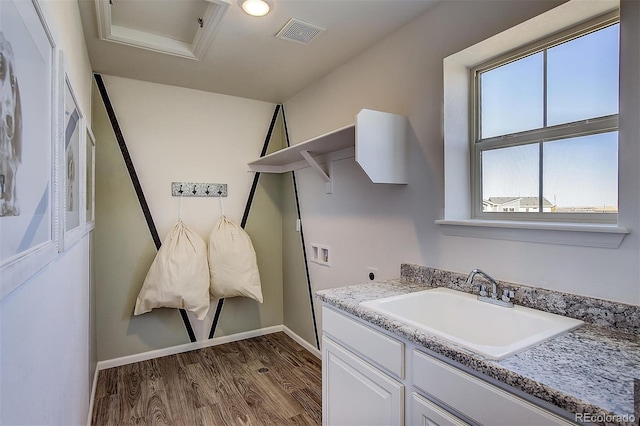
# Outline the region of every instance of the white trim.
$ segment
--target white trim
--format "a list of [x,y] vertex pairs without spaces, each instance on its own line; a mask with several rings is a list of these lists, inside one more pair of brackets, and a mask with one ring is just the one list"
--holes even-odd
[[91,426],[92,422],[91,423],[92,417],[94,404],[97,385],[98,374],[100,370],[97,365],[94,372],[94,374],[90,396],[89,406],[87,420],[87,426]]
[[101,40],[109,41],[126,45],[194,60],[199,60],[204,57],[218,28],[221,21],[231,5],[230,0],[207,0],[209,5],[202,18],[202,27],[198,29],[192,43],[179,41],[171,38],[153,34],[125,27],[114,25],[111,18],[111,5],[109,0],[96,0],[96,12],[99,36]]
[[605,248],[618,248],[625,236],[631,232],[626,228],[614,225],[599,225],[580,223],[532,222],[526,222],[490,220],[470,220],[436,220],[435,224],[442,225],[442,232],[446,235],[518,241]]
[[317,348],[309,343],[286,326],[283,325],[283,332],[319,359],[323,358],[322,357],[321,351]]
[[310,352],[316,357],[321,358],[321,352],[287,327],[283,325],[273,326],[215,338],[151,351],[101,361],[97,362],[96,373],[94,380],[94,388],[92,391],[92,405],[94,395],[98,371],[106,369],[157,358],[169,355],[173,355],[194,350],[247,339],[279,332],[283,332]]
[[283,325],[278,325],[260,329],[214,338],[156,350],[121,357],[97,362],[97,369],[102,370],[110,368],[161,357],[169,355],[173,355],[190,351],[251,338],[283,331]]

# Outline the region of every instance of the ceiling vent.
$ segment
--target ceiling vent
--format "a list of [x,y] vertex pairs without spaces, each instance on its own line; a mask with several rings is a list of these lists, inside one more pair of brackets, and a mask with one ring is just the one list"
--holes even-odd
[[292,18],[278,33],[275,37],[282,39],[305,45],[309,43],[318,35],[325,30],[325,29],[294,18]]
[[196,60],[201,59],[207,51],[216,30],[230,5],[230,0],[168,0],[155,2],[131,0],[95,0],[100,39],[153,51]]

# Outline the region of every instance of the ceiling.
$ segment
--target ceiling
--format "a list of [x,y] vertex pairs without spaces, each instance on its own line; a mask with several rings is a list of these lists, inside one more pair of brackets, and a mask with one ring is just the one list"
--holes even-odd
[[[90,59],[94,72],[110,75],[178,86],[277,103],[281,103],[388,35],[427,11],[438,0],[274,0],[274,9],[265,17],[252,17],[244,13],[236,0],[231,0],[214,33],[212,40],[199,60],[175,56],[103,40],[99,36],[96,0],[79,0],[81,16]],[[207,6],[205,0],[113,0],[111,22],[147,31],[155,35],[184,41],[193,37],[197,29],[195,19]],[[276,35],[292,17],[326,29],[306,45],[276,38]]]

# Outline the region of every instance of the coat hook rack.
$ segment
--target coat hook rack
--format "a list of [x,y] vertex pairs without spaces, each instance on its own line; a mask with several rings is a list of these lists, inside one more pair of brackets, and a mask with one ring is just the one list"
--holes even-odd
[[185,197],[227,197],[227,184],[211,183],[176,182],[172,182],[171,189],[172,196]]

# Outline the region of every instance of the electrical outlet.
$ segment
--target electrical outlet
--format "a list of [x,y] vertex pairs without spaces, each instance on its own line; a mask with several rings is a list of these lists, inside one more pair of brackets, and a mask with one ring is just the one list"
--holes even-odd
[[374,267],[367,267],[367,271],[368,277],[370,281],[374,281],[376,278],[376,276],[378,269]]

